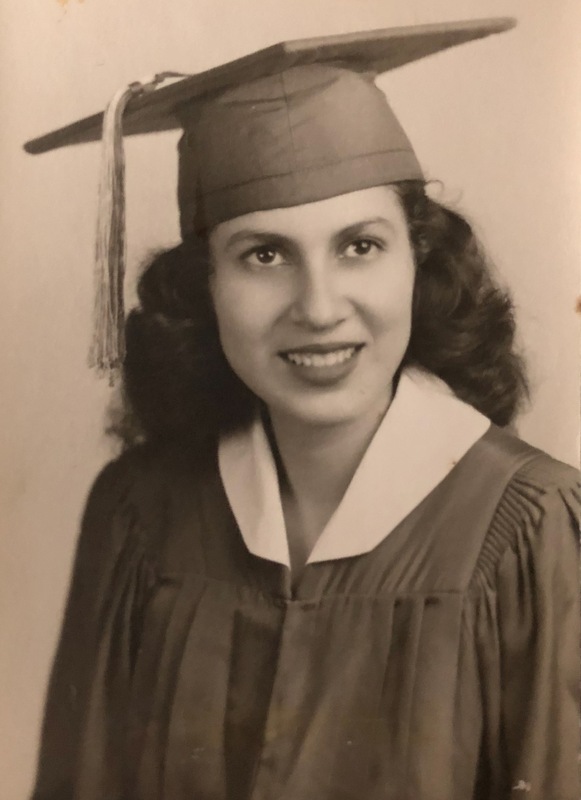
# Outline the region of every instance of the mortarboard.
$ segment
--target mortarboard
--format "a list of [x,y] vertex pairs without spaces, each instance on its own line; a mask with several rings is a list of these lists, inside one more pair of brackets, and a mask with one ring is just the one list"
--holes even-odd
[[379,74],[456,45],[511,29],[516,22],[509,18],[491,19],[387,29],[281,43],[196,75],[161,73],[148,82],[133,83],[117,92],[104,113],[94,115],[28,142],[24,147],[28,153],[41,153],[60,147],[103,139],[103,146],[96,256],[97,264],[94,338],[90,362],[100,370],[111,371],[120,366],[124,357],[124,322],[123,289],[125,240],[123,136],[182,128],[179,148],[178,199],[182,237],[198,234],[222,221],[253,211],[307,203],[363,188],[423,177],[421,168],[407,136],[374,79]]

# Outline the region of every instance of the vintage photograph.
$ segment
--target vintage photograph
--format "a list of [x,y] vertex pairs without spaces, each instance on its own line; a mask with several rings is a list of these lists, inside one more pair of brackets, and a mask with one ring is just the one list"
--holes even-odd
[[577,44],[581,10],[567,0],[550,7],[541,0],[338,1],[182,0],[163,6],[150,0],[49,0],[41,7],[3,10],[5,77],[0,82],[7,121],[1,134],[3,275],[2,614],[2,800],[577,800],[581,795],[581,639],[579,403],[581,67]]

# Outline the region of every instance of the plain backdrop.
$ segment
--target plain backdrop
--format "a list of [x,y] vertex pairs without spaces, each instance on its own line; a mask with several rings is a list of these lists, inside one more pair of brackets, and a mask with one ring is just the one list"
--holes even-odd
[[[457,205],[472,219],[517,302],[522,345],[529,359],[533,391],[532,407],[518,423],[522,437],[573,464],[578,454],[578,333],[576,307],[580,258],[581,52],[578,46],[581,15],[578,0],[289,0],[22,0],[0,6],[0,246],[1,250],[0,375],[0,544],[0,691],[1,695],[0,800],[23,800],[30,791],[45,688],[60,621],[81,510],[94,475],[115,449],[102,431],[111,389],[86,369],[92,299],[92,265],[99,147],[87,145],[31,158],[21,150],[23,141],[100,109],[120,85],[164,69],[195,72],[284,39],[424,22],[510,15],[520,19],[516,31],[446,52],[383,77],[380,81],[411,138],[429,177],[443,181],[440,197]],[[171,245],[178,237],[175,195],[175,133],[134,139],[127,144],[129,293],[135,271],[151,249]]]

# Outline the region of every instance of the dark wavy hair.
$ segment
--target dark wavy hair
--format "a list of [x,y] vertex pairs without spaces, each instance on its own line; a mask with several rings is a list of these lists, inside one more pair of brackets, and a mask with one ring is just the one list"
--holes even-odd
[[[139,306],[130,313],[126,324],[127,350],[124,373],[122,409],[111,429],[128,444],[140,440],[174,440],[193,443],[243,425],[252,415],[257,399],[232,371],[221,349],[209,288],[210,261],[206,240],[190,238],[174,248],[155,255],[142,274],[138,286]],[[458,213],[428,197],[422,181],[407,181],[395,184],[407,219],[417,267],[413,302],[411,339],[402,363],[422,367],[444,380],[459,397],[489,417],[495,423],[504,427],[512,421],[528,393],[523,361],[515,349],[514,309],[508,292],[495,282],[490,265],[468,221]]]

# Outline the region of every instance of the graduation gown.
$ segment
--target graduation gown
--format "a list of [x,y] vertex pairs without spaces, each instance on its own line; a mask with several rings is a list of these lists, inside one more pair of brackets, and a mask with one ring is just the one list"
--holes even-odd
[[257,431],[190,454],[177,448],[145,446],[131,450],[105,469],[93,488],[85,513],[63,629],[50,684],[34,800],[503,800],[579,800],[579,730],[580,628],[578,543],[579,483],[575,471],[493,426],[444,390],[404,374],[395,398],[342,503],[296,584],[291,584],[286,543],[270,465],[262,459]]

